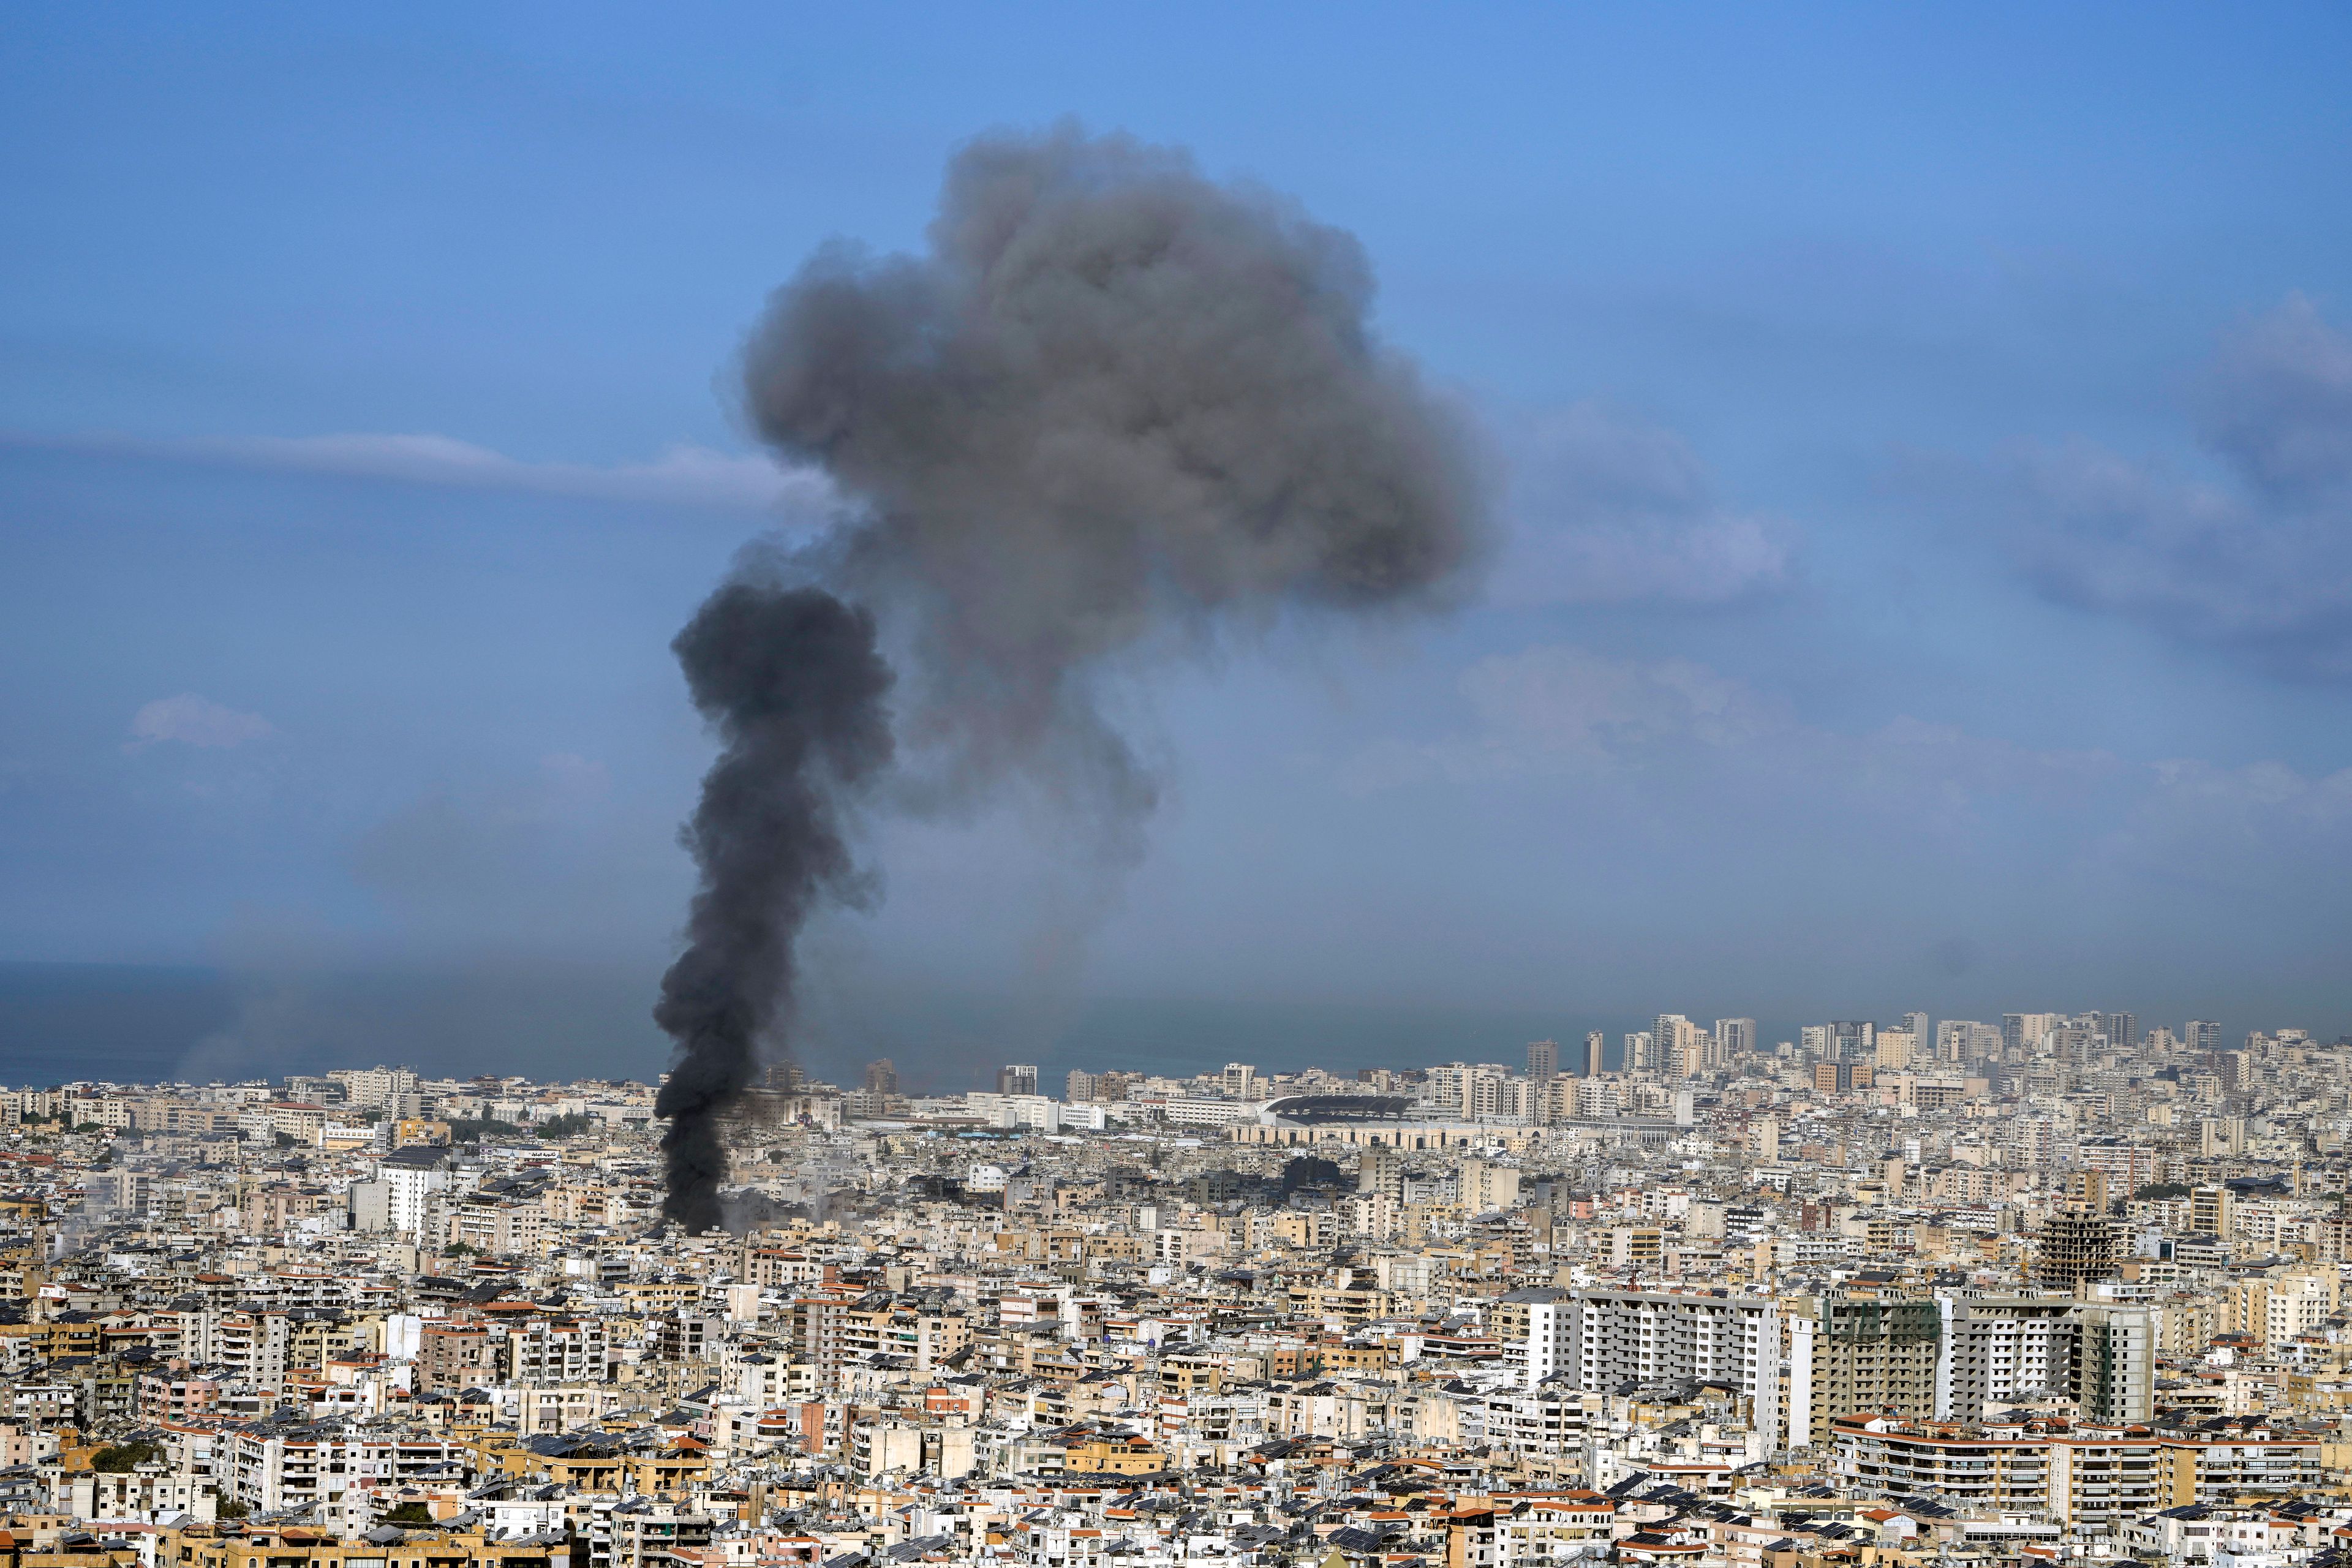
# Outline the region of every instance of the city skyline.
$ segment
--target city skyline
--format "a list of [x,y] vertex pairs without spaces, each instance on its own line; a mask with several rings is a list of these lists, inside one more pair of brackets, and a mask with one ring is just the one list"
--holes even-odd
[[[199,1081],[325,1070],[382,1057],[436,1071],[541,1072],[559,1060],[613,1078],[649,1082],[666,1063],[657,1035],[634,1007],[650,976],[550,972],[520,995],[502,975],[493,994],[447,994],[439,975],[400,985],[376,974],[280,974],[241,986],[211,973],[19,966],[13,984],[0,963],[0,1037],[12,1044],[0,1083],[38,1088],[82,1074],[97,1051],[135,1080]],[[1017,997],[898,992],[887,997],[829,998],[803,1021],[800,1058],[812,1074],[855,1077],[866,1061],[891,1056],[909,1083],[940,1093],[989,1086],[1001,1060],[1033,1056],[1051,1080],[1079,1066],[1127,1072],[1179,1064],[1204,1071],[1239,1053],[1281,1071],[1389,1066],[1423,1058],[1519,1061],[1529,1041],[1553,1041],[1564,1073],[1578,1070],[1589,1035],[1601,1037],[1604,1063],[1622,1067],[1626,1040],[1661,1016],[1650,1009],[1613,1014],[1544,1009],[1505,1011],[1220,999],[1103,998],[1043,1011]],[[1700,1027],[1748,1025],[1760,1045],[1802,1041],[1812,1020],[1874,1012],[1850,1005],[1760,1020],[1696,1008]],[[2258,1016],[2203,1020],[2202,1050],[2255,1033],[2300,1028],[2323,1040],[2340,1038],[2305,1021]],[[2087,1016],[2120,1016],[2189,1037],[2191,1017],[2093,1008]],[[1928,1016],[1935,1031],[1960,1015],[1885,1008],[1870,1026]],[[1964,1010],[1992,1029],[2010,1010],[1979,1005]],[[2058,1008],[2023,1016],[2072,1016],[2084,1010]],[[552,1047],[531,1031],[551,1026]]]
[[[1006,1057],[1027,1049],[1028,1093],[1048,1093],[1071,1076],[1223,1071],[1217,1058],[1240,1051],[1272,1074],[1333,1073],[1345,1077],[1402,1068],[1419,1059],[1502,1069],[1532,1080],[1652,1071],[1687,1077],[1761,1055],[1872,1058],[1891,1067],[1971,1061],[2068,1024],[2094,1030],[2130,1050],[2158,1033],[2166,1046],[2218,1056],[2245,1038],[2286,1037],[2328,1044],[2345,1040],[2287,1023],[2248,1029],[2214,1018],[2160,1019],[2116,1009],[1991,1012],[1971,1020],[1913,1011],[1890,1017],[1803,1024],[1731,1016],[1701,1026],[1679,1015],[1621,1016],[1535,1036],[1474,1015],[1443,1020],[1365,1007],[1287,1032],[1264,1028],[1255,1010],[1237,1004],[1171,1032],[1152,1005],[1096,1005],[1097,1016],[1043,1036],[1003,1026],[966,1032],[900,1020],[895,1030],[861,1013],[867,1030],[853,1039],[821,1035],[793,1059],[775,1058],[767,1068],[855,1084],[879,1066],[910,1092],[950,1095],[1005,1086]],[[225,1082],[350,1068],[386,1034],[423,1047],[391,1053],[398,1064],[425,1072],[532,1073],[458,1026],[446,1041],[429,1028],[362,1029],[247,1049],[228,1031],[205,1035],[193,1050],[178,1043],[195,1026],[176,1012],[127,1026],[124,1014],[93,1025],[59,1026],[71,1003],[48,1013],[0,1014],[0,1026],[47,1047],[15,1054],[0,1087],[44,1088],[84,1077],[97,1042],[114,1041],[122,1082]],[[613,1081],[657,1082],[634,1041],[584,1063]],[[1679,1018],[1706,1047],[1677,1058],[1654,1025]],[[1887,1064],[1876,1038],[1903,1030],[1904,1058]],[[296,1018],[300,1010],[281,993],[270,1005]]]

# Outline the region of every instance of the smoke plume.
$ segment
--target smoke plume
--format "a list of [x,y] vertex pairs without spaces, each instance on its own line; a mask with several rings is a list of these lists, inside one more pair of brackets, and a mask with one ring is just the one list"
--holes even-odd
[[[952,159],[924,255],[874,257],[845,242],[826,245],[775,298],[748,343],[742,368],[748,416],[784,458],[823,468],[851,510],[790,567],[845,627],[844,601],[869,608],[906,658],[901,739],[920,762],[928,800],[960,799],[1010,777],[1032,782],[1111,860],[1135,854],[1157,785],[1097,702],[1106,675],[1301,613],[1352,615],[1441,602],[1486,544],[1482,500],[1465,434],[1406,361],[1370,331],[1371,276],[1359,244],[1269,193],[1212,183],[1181,152],[1060,128],[1041,136],[986,136]],[[710,1211],[719,1152],[709,1121],[749,1081],[752,1038],[789,1007],[790,943],[814,899],[846,884],[837,805],[885,764],[884,676],[870,636],[806,666],[764,616],[712,613],[740,590],[730,584],[679,640],[699,704],[730,739],[691,830],[704,876],[688,951],[666,988],[662,1016],[682,1052],[663,1101],[671,1122],[670,1213],[689,1222]],[[738,740],[739,702],[821,715],[845,745]],[[721,691],[707,687],[698,660],[741,673]]]
[[721,586],[673,643],[697,707],[719,731],[723,746],[686,836],[702,874],[688,922],[688,946],[665,975],[655,1019],[677,1042],[678,1058],[657,1099],[656,1113],[669,1120],[664,1137],[667,1215],[698,1234],[721,1221],[718,1186],[727,1173],[718,1121],[752,1082],[760,1042],[770,1036],[792,994],[794,938],[818,897],[855,892],[856,873],[840,823],[842,797],[865,788],[888,763],[893,746],[884,701],[892,679],[877,649],[873,616],[817,588],[737,580]]

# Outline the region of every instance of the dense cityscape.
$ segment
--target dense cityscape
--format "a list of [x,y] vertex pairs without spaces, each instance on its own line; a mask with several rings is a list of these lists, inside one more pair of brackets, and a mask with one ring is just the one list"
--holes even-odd
[[921,1561],[1479,1565],[1586,1560],[1760,1568],[2116,1559],[2236,1568],[2336,1563],[2352,1532],[2352,1339],[2340,1279],[2352,1250],[2352,1044],[2284,1027],[2226,1041],[2213,1022],[2152,1027],[2114,1012],[1828,1023],[1768,1045],[1742,1017],[1527,1046],[1524,1061],[1172,1078],[1003,1066],[990,1093],[904,1093],[888,1060],[840,1088],[773,1068],[726,1125],[728,1228],[692,1236],[664,1221],[655,1088],[634,1083],[425,1079],[397,1067],[208,1085],[79,1083],[6,1093],[0,1550],[14,1566],[685,1568]]
[[2352,3],[2042,6],[391,5],[11,5],[0,37],[0,1568],[2352,1568]]

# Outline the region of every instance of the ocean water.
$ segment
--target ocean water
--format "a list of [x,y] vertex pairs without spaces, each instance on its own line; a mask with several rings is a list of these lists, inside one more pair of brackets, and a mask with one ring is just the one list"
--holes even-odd
[[[124,1081],[213,1080],[395,1062],[437,1077],[509,1072],[545,1079],[623,1078],[650,1082],[668,1063],[668,1046],[648,1016],[659,976],[652,966],[557,965],[246,974],[198,968],[0,963],[0,1085],[40,1087],[83,1078]],[[1526,1041],[1608,1028],[1612,1040],[1636,1020],[1534,1011],[1318,1001],[1098,997],[1043,1001],[905,985],[828,998],[795,1026],[795,1055],[814,1073],[853,1083],[864,1061],[889,1056],[910,1090],[947,1092],[990,1087],[1002,1062],[1035,1062],[1049,1093],[1072,1068],[1189,1075],[1246,1060],[1265,1070],[1409,1066],[1457,1058],[1523,1064]]]
[[84,1077],[148,1082],[169,1076],[192,1043],[226,1026],[236,1015],[236,994],[222,976],[206,970],[124,966],[0,963],[0,1087],[41,1087]]
[[650,982],[590,968],[352,972],[247,974],[204,969],[0,963],[0,1085],[42,1086],[79,1078],[134,1081],[228,1079],[400,1062],[438,1077],[514,1071],[544,1077],[654,1077],[667,1061],[665,1045],[648,1017]]

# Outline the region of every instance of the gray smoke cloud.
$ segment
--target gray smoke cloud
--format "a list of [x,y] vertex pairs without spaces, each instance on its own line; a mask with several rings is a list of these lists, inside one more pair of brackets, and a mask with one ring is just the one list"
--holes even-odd
[[[1158,787],[1097,701],[1106,675],[1298,614],[1347,616],[1443,604],[1486,547],[1484,497],[1465,431],[1412,366],[1370,331],[1371,274],[1357,241],[1270,193],[1209,181],[1181,151],[1063,129],[979,139],[952,158],[924,254],[875,257],[845,242],[825,246],[773,300],[744,353],[745,410],[757,432],[784,458],[822,467],[852,510],[790,567],[810,588],[871,610],[906,650],[908,677],[899,732],[938,798],[964,798],[1011,776],[1032,780],[1112,858],[1134,853]],[[833,818],[769,809],[765,791],[808,793],[804,780],[749,756],[722,801],[708,791],[694,832],[706,882],[687,957],[726,1025],[680,1040],[680,1070],[699,1087],[672,1093],[671,1213],[698,1217],[716,1141],[680,1124],[717,1114],[740,1089],[738,1030],[789,1007],[789,946],[810,900],[777,901],[787,887],[819,896],[840,878],[780,875],[764,862],[807,863],[790,836],[818,826],[835,847]],[[849,674],[877,708],[882,696],[863,659],[824,671],[763,656],[751,660],[793,688]],[[730,621],[729,634],[761,640],[770,628]],[[703,707],[727,730],[724,700]]]

